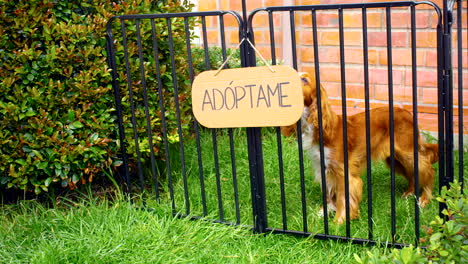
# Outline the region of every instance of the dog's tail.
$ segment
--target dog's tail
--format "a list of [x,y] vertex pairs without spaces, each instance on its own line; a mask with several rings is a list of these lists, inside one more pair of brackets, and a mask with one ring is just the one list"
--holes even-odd
[[421,146],[421,153],[426,156],[430,159],[431,164],[438,162],[439,158],[439,149],[438,144],[426,143],[422,143]]

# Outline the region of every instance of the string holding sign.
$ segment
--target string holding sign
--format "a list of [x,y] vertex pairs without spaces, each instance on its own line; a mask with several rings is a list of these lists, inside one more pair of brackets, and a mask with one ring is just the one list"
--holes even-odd
[[[266,60],[258,50],[248,38],[243,38],[236,47],[237,50],[243,42],[246,41],[247,41],[254,50],[256,53],[270,70],[270,71],[274,73],[275,71]],[[231,53],[226,59],[220,67],[219,67],[214,75],[215,76],[217,76],[234,54],[235,53]]]

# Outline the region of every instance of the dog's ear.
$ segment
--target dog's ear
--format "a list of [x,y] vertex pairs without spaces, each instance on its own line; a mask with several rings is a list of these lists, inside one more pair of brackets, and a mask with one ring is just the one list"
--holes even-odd
[[286,137],[288,137],[294,135],[296,132],[296,124],[292,124],[294,125],[287,126],[283,126],[279,129],[281,129],[281,134]]
[[300,72],[299,75],[301,79],[304,102],[304,106],[309,107],[312,102],[313,93],[315,90],[315,78],[312,77],[309,73],[305,72]]

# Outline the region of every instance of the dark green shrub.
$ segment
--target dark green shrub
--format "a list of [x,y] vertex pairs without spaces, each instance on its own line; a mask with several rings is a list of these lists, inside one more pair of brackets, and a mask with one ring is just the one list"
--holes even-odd
[[[110,16],[120,14],[185,12],[191,10],[191,5],[186,1],[146,1],[142,0],[124,1],[74,1],[20,0],[14,1],[0,0],[0,188],[17,188],[38,193],[58,185],[74,189],[78,183],[92,182],[94,177],[101,175],[103,170],[119,163],[116,154],[118,150],[118,143],[115,139],[116,130],[114,114],[114,100],[112,90],[110,73],[107,65],[106,52],[105,26]],[[177,71],[181,91],[180,96],[187,96],[187,69],[182,69]],[[185,44],[183,37],[183,27],[174,26],[174,40],[177,47]],[[161,66],[169,71],[168,45],[161,45]],[[170,127],[169,134],[173,141],[177,141],[174,120],[170,112],[168,118]],[[167,94],[171,93],[170,73],[165,73],[163,80]],[[186,60],[181,52],[176,58],[176,63],[181,63]],[[189,104],[181,106],[183,115],[188,111]],[[155,121],[155,137],[159,136],[159,127]],[[163,44],[165,36],[163,31],[158,36]],[[160,148],[161,140],[155,142],[155,148]],[[129,56],[135,61],[134,48]],[[153,111],[154,119],[158,119],[157,112]]]
[[412,246],[399,250],[395,249],[389,254],[382,255],[377,252],[367,251],[365,255],[361,256],[355,255],[355,259],[356,263],[402,263],[406,264],[427,263],[467,263],[468,259],[468,236],[467,232],[468,226],[468,200],[465,194],[461,190],[459,182],[451,183],[449,190],[444,186],[439,197],[437,197],[437,201],[445,203],[448,207],[442,213],[447,217],[447,221],[437,216],[431,223],[431,227],[427,228],[428,239],[421,239],[422,244],[427,247],[426,249],[416,248]]

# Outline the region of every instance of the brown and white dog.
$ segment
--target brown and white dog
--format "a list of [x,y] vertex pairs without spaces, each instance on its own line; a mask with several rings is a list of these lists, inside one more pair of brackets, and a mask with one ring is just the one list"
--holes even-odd
[[[324,88],[320,85],[321,110],[321,116],[323,131],[324,159],[326,180],[327,200],[328,208],[336,211],[335,219],[336,223],[342,223],[346,220],[345,197],[344,155],[343,129],[342,116],[335,113],[332,109]],[[359,206],[362,196],[363,183],[360,175],[366,167],[366,133],[365,112],[347,116],[348,165],[350,220],[359,218]],[[402,197],[406,197],[414,193],[414,169],[413,116],[409,111],[401,108],[394,108],[394,144],[395,172],[402,175],[408,180],[408,188]],[[308,150],[315,172],[315,180],[321,183],[320,155],[319,144],[319,122],[316,84],[314,79],[307,73],[299,73],[303,83],[304,103],[305,107],[302,119],[302,140],[304,149]],[[390,167],[390,137],[389,108],[385,107],[370,109],[370,127],[371,157],[372,161],[384,160]],[[419,187],[423,190],[418,204],[422,207],[428,204],[432,196],[433,183],[435,172],[431,165],[438,161],[438,145],[426,143],[420,136],[418,141],[419,163]],[[282,134],[286,136],[293,134],[296,126],[282,127]]]

